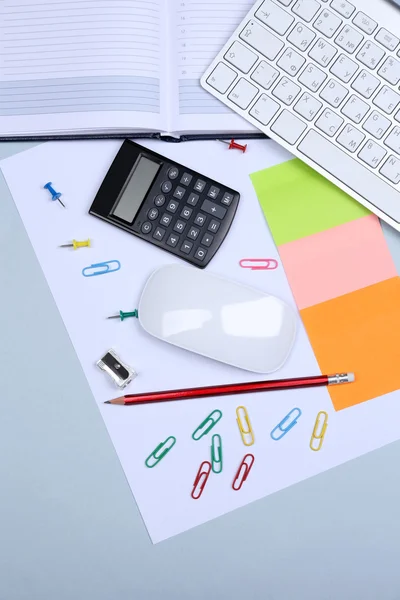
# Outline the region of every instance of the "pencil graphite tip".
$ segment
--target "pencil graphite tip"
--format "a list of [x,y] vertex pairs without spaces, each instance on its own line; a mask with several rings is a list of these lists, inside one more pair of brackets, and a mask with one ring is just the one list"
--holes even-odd
[[105,401],[104,403],[107,404],[120,405],[124,405],[125,403],[125,398],[123,395],[122,397],[116,398],[109,401]]

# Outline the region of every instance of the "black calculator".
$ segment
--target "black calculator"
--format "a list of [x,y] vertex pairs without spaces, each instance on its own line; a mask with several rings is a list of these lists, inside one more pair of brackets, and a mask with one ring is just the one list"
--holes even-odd
[[191,169],[170,160],[127,139],[122,145],[111,166],[90,208],[89,213],[133,234],[201,268],[205,267],[213,257],[225,238],[233,221],[240,197],[239,193]]

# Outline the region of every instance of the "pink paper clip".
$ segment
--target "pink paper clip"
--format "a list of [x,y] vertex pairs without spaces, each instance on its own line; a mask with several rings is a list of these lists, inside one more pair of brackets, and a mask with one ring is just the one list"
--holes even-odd
[[[211,463],[207,461],[201,462],[201,464],[197,473],[195,480],[193,484],[193,489],[191,495],[192,499],[199,499],[202,494],[207,481],[209,476],[212,469]],[[202,468],[207,465],[206,469]]]
[[236,491],[240,490],[243,484],[246,480],[255,460],[254,455],[250,454],[246,454],[243,459],[236,474],[232,484],[232,488]]
[[239,265],[243,268],[249,268],[252,270],[275,270],[278,266],[278,262],[274,259],[268,259],[270,258],[259,259],[253,258],[247,259],[248,258],[239,260]]

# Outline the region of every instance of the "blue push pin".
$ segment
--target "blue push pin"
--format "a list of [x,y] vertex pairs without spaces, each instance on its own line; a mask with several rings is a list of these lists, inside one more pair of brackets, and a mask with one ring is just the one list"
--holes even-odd
[[52,182],[49,182],[44,185],[44,189],[47,189],[52,195],[52,201],[58,200],[61,205],[65,208],[66,208],[62,201],[61,202],[60,198],[62,194],[58,192],[56,192],[52,186]]

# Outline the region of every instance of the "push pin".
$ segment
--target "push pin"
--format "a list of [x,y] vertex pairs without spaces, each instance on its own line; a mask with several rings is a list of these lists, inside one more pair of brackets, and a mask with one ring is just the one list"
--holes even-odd
[[107,319],[119,319],[122,321],[127,318],[133,317],[138,318],[138,311],[136,308],[134,311],[130,312],[125,312],[121,311],[120,310],[119,315],[116,315],[107,317]]
[[242,150],[243,153],[245,153],[247,148],[247,144],[243,145],[240,144],[234,141],[236,140],[232,139],[231,138],[230,142],[221,139],[217,141],[219,141],[225,144],[229,145],[229,149],[237,149]]
[[59,203],[65,208],[66,208],[64,204],[60,199],[60,198],[62,194],[58,192],[56,192],[52,186],[52,182],[49,182],[44,185],[44,189],[48,189],[52,196],[52,201],[54,201],[58,200]]
[[89,239],[82,241],[78,241],[74,239],[71,243],[64,244],[59,246],[61,248],[72,248],[75,250],[79,248],[86,247],[91,247],[91,240]]

